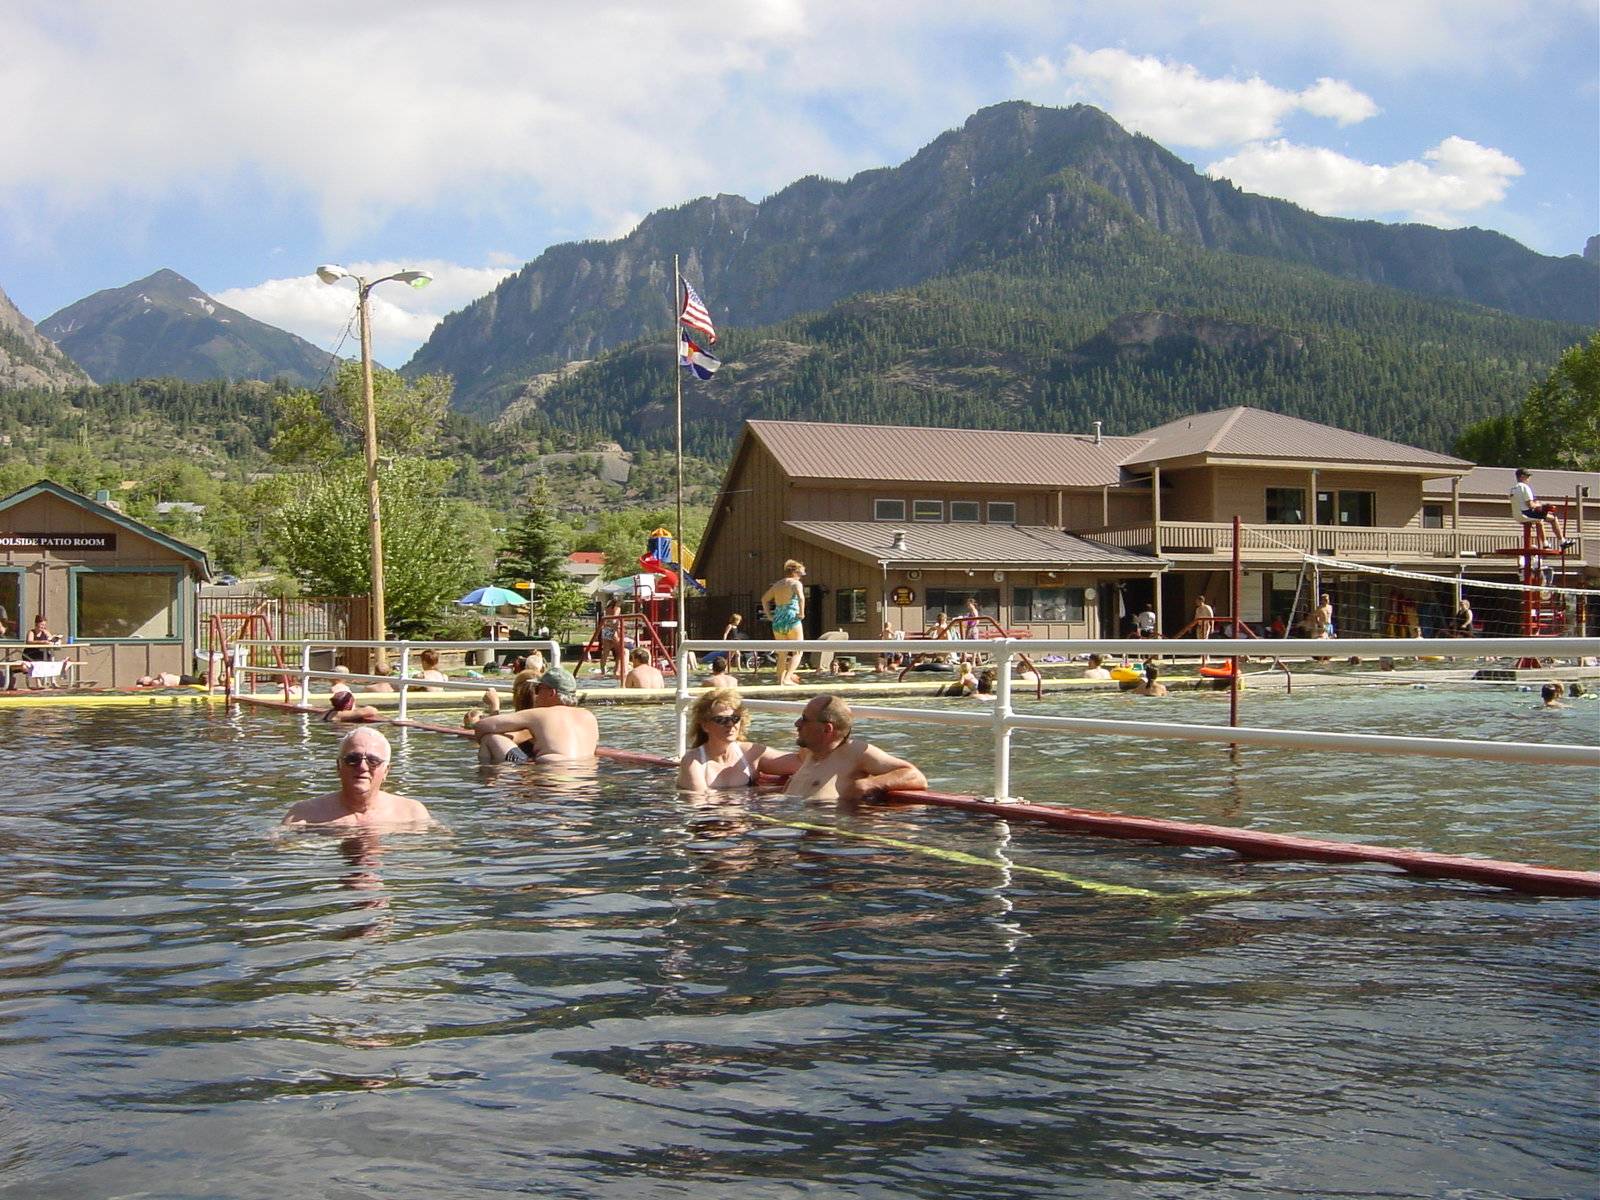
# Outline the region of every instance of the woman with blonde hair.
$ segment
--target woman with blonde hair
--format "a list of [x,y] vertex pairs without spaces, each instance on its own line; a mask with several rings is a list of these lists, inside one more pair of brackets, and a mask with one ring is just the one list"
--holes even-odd
[[[805,594],[801,580],[805,574],[805,565],[797,560],[787,560],[784,565],[785,575],[771,586],[761,597],[762,610],[770,622],[773,639],[782,640],[801,640],[803,636],[803,623],[805,615]],[[797,672],[802,655],[794,652],[778,652],[777,657],[777,684],[799,685],[800,681]]]
[[791,775],[798,765],[798,755],[780,753],[764,745],[747,741],[749,715],[738,692],[730,688],[719,688],[702,693],[689,710],[690,748],[680,761],[677,784],[679,791],[702,793],[713,790],[749,787],[755,784],[760,773]]

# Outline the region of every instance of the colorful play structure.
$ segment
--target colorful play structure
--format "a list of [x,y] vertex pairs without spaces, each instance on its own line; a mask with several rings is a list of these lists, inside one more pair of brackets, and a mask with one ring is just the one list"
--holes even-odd
[[648,535],[646,551],[638,560],[640,572],[603,584],[598,592],[611,598],[597,615],[594,630],[585,645],[578,669],[593,662],[603,673],[609,661],[615,660],[614,674],[620,679],[626,674],[626,653],[639,645],[649,649],[654,663],[668,676],[675,674],[675,652],[681,626],[677,596],[680,577],[687,588],[704,595],[705,585],[692,575],[693,555],[685,547],[680,555],[669,530],[657,528]]

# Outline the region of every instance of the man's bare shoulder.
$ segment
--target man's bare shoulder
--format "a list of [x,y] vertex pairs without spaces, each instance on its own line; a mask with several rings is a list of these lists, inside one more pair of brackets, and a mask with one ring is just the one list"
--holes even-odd
[[283,819],[282,825],[319,824],[328,823],[346,814],[339,800],[339,793],[335,791],[316,797],[303,800],[293,805]]

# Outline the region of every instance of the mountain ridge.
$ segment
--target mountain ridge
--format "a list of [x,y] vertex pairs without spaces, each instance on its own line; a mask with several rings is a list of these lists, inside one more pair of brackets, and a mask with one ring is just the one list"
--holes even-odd
[[63,308],[40,323],[39,328],[103,383],[164,376],[197,382],[214,379],[281,379],[311,385],[323,377],[333,356],[298,337],[223,305],[176,271],[164,267],[150,275],[117,288],[104,289]]
[[1098,109],[1082,105],[1059,109],[1009,102],[980,110],[897,166],[866,170],[842,182],[806,176],[757,203],[726,193],[655,211],[623,239],[552,246],[480,300],[445,318],[404,369],[408,375],[443,370],[455,376],[460,407],[491,414],[504,406],[523,378],[670,328],[671,254],[681,251],[684,274],[696,283],[720,325],[760,326],[821,310],[853,294],[909,288],[946,272],[978,268],[1048,241],[1087,247],[1138,226],[1203,249],[1298,264],[1341,278],[1548,319],[1600,322],[1600,268],[1575,256],[1549,259],[1495,233],[1329,218],[1207,178],[1150,139],[1130,133]]
[[89,375],[52,341],[38,332],[36,327],[14,304],[4,290],[0,288],[0,388],[42,387],[59,389],[91,383]]

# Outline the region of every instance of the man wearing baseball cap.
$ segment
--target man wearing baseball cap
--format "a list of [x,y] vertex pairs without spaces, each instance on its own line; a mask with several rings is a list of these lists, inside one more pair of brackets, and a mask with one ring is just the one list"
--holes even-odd
[[1566,549],[1575,543],[1563,540],[1561,527],[1554,506],[1537,502],[1530,484],[1530,471],[1519,467],[1515,472],[1515,482],[1509,493],[1513,510],[1524,521],[1535,524],[1541,521],[1548,523],[1551,533],[1551,545]]
[[509,714],[498,714],[498,693],[491,691],[484,696],[491,713],[482,716],[469,712],[465,723],[479,744],[479,761],[485,764],[565,761],[593,759],[598,740],[596,716],[589,710],[578,706],[577,682],[569,671],[556,667],[535,676],[533,672],[521,672],[513,682],[513,700],[517,710]]

